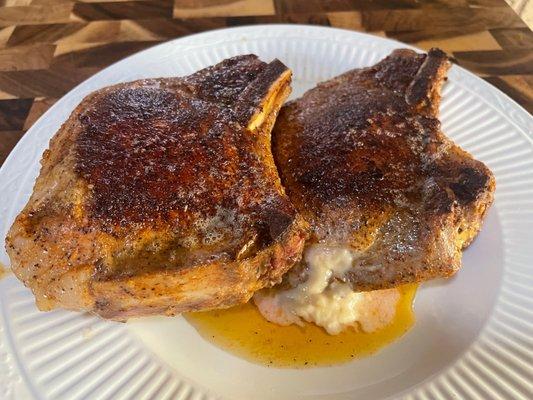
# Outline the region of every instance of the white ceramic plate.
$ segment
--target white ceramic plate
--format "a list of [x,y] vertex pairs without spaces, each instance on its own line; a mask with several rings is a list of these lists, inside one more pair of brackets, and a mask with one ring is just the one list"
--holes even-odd
[[[36,309],[31,293],[12,276],[0,281],[0,399],[7,399],[243,399],[377,399],[388,398],[437,399],[533,399],[533,123],[530,115],[502,93],[463,69],[453,66],[444,89],[441,116],[444,132],[492,169],[497,177],[496,201],[477,240],[464,254],[462,270],[450,281],[428,283],[420,289],[415,306],[417,322],[408,334],[376,355],[341,366],[302,370],[275,369],[258,366],[223,352],[204,340],[181,318],[152,318],[126,324],[107,322],[91,316],[63,311],[41,313]],[[371,65],[402,44],[389,40],[353,32],[319,27],[273,25],[245,27],[208,32],[165,43],[130,57],[108,68],[77,87],[54,105],[23,137],[0,170],[0,237],[2,241],[15,216],[28,199],[39,168],[39,160],[51,137],[83,97],[93,90],[114,83],[147,77],[186,75],[235,54],[255,53],[265,60],[279,58],[294,70],[294,98],[321,81],[352,68]],[[2,248],[0,261],[7,266],[9,261]]]

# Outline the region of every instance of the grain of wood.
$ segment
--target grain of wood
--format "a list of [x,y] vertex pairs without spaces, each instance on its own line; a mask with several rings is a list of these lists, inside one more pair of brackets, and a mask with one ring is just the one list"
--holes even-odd
[[453,54],[461,65],[472,71],[484,76],[498,75],[502,76],[509,75],[523,74],[524,75],[533,74],[533,53],[527,49],[497,50],[467,52],[454,52]]
[[[45,44],[55,44],[62,39],[67,38],[78,33],[82,29],[87,26],[87,23],[81,22],[70,22],[72,23],[60,24],[23,25],[13,27],[14,29],[7,42],[10,47],[44,43]],[[100,36],[104,36],[105,32],[98,31]]]
[[58,99],[52,98],[35,98],[33,103],[24,122],[23,129],[27,130],[39,119]]
[[18,25],[26,25],[30,24],[34,25],[54,23],[61,23],[68,22],[72,19],[70,17],[73,5],[72,3],[63,3],[65,4],[43,5],[17,6],[13,7],[4,7],[0,8],[0,27]]
[[223,27],[267,23],[288,23],[321,25],[366,32],[399,40],[427,49],[437,46],[447,51],[461,65],[483,77],[529,110],[533,112],[533,34],[524,21],[531,21],[533,0],[510,0],[523,19],[502,0],[281,0],[0,0],[0,164],[25,131],[58,99],[79,83],[117,60],[157,43],[190,34]]
[[[16,99],[19,98],[18,96],[13,94],[2,91],[0,91],[0,100],[12,99]],[[0,143],[1,141],[1,135],[0,137]]]
[[388,10],[363,11],[363,26],[369,30],[383,30],[391,32],[416,31],[420,30],[424,31],[433,30],[437,36],[445,32],[473,32],[486,30],[490,28],[500,28],[507,27],[520,28],[526,25],[517,17],[513,10],[508,7],[496,7],[491,9],[471,8],[429,9]]
[[172,0],[141,0],[143,1],[96,3],[74,3],[73,14],[80,19],[88,21],[105,20],[115,20],[163,18],[172,18],[173,3]]
[[533,29],[533,0],[506,0],[506,1],[528,26]]
[[7,43],[12,35],[14,30],[15,30],[15,26],[8,26],[10,27],[0,28],[0,48],[5,47]]
[[25,131],[0,131],[0,165],[2,165],[9,153],[23,135]]
[[188,18],[230,16],[270,15],[275,15],[275,10],[274,5],[272,0],[249,0],[227,1],[223,1],[203,0],[199,1],[189,0],[175,0],[173,16],[177,18]]
[[531,88],[533,84],[533,75],[509,75],[507,76],[491,76],[486,78],[487,81],[502,91],[510,96],[516,101],[524,105],[529,112],[533,112],[533,108],[531,104]]
[[494,50],[501,50],[501,47],[492,35],[488,31],[483,31],[462,35],[454,36],[454,40],[452,42],[447,38],[443,38],[427,39],[413,42],[415,45],[423,49],[428,50],[433,47],[438,47],[449,53],[460,51]]
[[361,12],[357,11],[342,11],[340,12],[330,12],[326,14],[330,22],[333,27],[341,28],[351,30],[362,30],[364,29]]
[[34,70],[35,69],[45,69],[49,67],[52,60],[55,49],[55,45],[51,44],[39,44],[35,45],[15,47],[0,49],[0,71]]
[[31,4],[32,0],[6,0],[4,4],[5,7],[22,6],[26,6]]
[[62,96],[74,87],[101,69],[102,68],[64,68],[52,67],[45,70],[11,71],[0,72],[0,90],[12,97],[22,98],[51,97],[58,98]]
[[28,113],[32,105],[33,99],[16,99],[11,100],[0,100],[0,130],[22,130],[24,125],[25,120],[24,115]]
[[137,52],[153,45],[153,42],[145,41],[139,41],[137,42],[101,43],[65,44],[59,44],[54,58],[51,64],[55,67],[70,68],[104,67],[113,63],[129,55]]
[[503,48],[510,49],[533,49],[533,32],[528,28],[523,28],[509,29],[503,28],[505,29],[491,29],[490,33],[494,38]]

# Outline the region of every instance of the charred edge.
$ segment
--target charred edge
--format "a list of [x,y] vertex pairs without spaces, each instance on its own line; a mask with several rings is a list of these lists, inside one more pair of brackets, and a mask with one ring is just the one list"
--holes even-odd
[[441,49],[431,48],[414,78],[407,89],[405,97],[406,103],[413,106],[422,105],[426,105],[431,101],[431,96],[435,89],[435,86],[439,84],[441,80],[440,78],[450,65],[447,55]]
[[261,106],[261,103],[268,94],[272,86],[282,75],[284,73],[290,69],[277,59],[275,59],[267,65],[265,69],[252,81],[240,95],[236,109],[236,115],[238,120],[242,125],[246,125]]
[[270,242],[278,240],[284,233],[290,229],[295,220],[295,213],[292,208],[289,210],[279,207],[266,206],[262,211],[263,230],[265,230],[265,236],[268,237]]
[[225,105],[226,106],[233,107],[244,89],[263,71],[267,64],[263,62],[255,55],[249,54],[234,57],[224,60],[217,64],[206,68],[191,75],[183,78],[194,96],[207,101]]
[[450,186],[459,204],[464,206],[474,202],[489,189],[490,180],[491,176],[481,169],[470,168],[462,168],[459,173],[459,177],[457,181],[450,184]]

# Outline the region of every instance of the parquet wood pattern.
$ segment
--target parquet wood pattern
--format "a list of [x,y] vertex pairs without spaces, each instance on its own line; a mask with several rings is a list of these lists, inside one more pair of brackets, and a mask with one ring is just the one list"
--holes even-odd
[[529,111],[533,112],[533,32],[504,0],[358,0],[156,0],[0,0],[0,165],[22,135],[55,101],[79,83],[115,61],[160,42],[190,34],[223,27],[264,23],[297,23],[322,25],[367,32],[407,42],[425,49],[438,46],[449,52],[457,63],[477,74],[506,93]]

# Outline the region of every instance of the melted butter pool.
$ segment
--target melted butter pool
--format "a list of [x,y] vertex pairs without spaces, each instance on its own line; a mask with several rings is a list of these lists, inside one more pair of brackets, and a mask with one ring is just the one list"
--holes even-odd
[[363,333],[350,328],[334,337],[315,325],[307,323],[302,327],[294,325],[288,326],[279,326],[265,320],[254,305],[249,303],[226,310],[217,310],[206,312],[184,314],[185,318],[198,332],[202,337],[226,351],[255,363],[275,367],[301,368],[330,365],[344,363],[354,359],[370,355],[402,336],[413,326],[415,319],[412,307],[417,285],[413,284],[400,287],[401,295],[393,321],[387,327],[372,333]]

